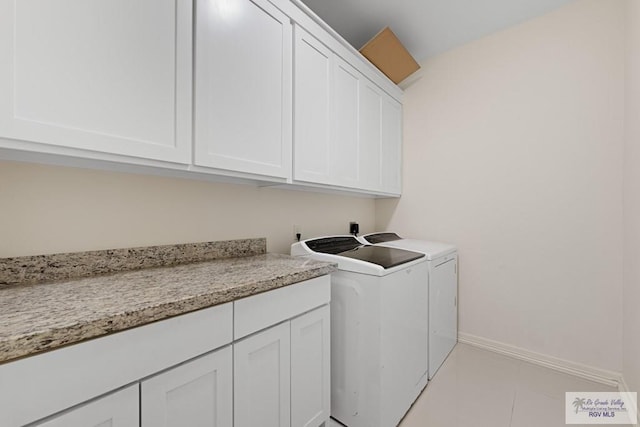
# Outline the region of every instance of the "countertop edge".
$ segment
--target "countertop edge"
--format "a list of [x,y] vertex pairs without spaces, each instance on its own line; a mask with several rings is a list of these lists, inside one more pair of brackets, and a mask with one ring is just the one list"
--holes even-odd
[[59,327],[7,339],[0,350],[0,365],[24,358],[78,343],[131,329],[191,312],[223,304],[318,277],[326,275],[336,270],[336,264],[324,263],[325,264],[312,267],[302,272],[298,272],[257,281],[237,286],[231,289],[217,290],[176,301],[166,303],[104,317],[98,320],[69,324]]

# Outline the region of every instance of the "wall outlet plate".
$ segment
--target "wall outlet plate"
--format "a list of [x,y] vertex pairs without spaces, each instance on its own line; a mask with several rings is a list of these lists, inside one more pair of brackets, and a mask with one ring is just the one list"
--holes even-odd
[[349,225],[349,232],[350,234],[357,235],[359,232],[359,224],[356,222],[350,222]]

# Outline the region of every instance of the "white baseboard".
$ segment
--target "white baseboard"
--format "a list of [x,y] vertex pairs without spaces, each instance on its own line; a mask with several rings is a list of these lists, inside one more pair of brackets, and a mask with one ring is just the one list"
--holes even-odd
[[458,337],[459,342],[511,357],[585,379],[618,388],[623,381],[621,374],[617,372],[605,370],[574,362],[538,353],[500,342],[480,337],[465,333],[459,332]]

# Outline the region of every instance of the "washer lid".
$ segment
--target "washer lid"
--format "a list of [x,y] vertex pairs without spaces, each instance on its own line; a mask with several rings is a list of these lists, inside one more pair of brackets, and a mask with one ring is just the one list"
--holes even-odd
[[421,253],[409,251],[402,249],[388,247],[363,245],[348,251],[342,252],[337,255],[341,256],[356,259],[379,265],[385,269],[387,269],[425,257],[425,255]]
[[326,237],[308,240],[303,241],[311,251],[315,252],[331,254],[336,254],[353,249],[363,245],[354,236],[334,236],[332,237]]
[[388,242],[392,241],[401,240],[402,238],[395,233],[387,232],[383,232],[379,233],[372,233],[361,237],[366,241],[371,244],[376,244]]
[[381,266],[385,269],[387,269],[425,257],[424,254],[391,247],[363,245],[353,236],[336,236],[307,240],[304,242],[310,250],[314,252],[334,255],[358,260]]
[[454,245],[438,242],[417,240],[413,239],[401,239],[401,240],[385,242],[385,243],[380,244],[389,247],[399,248],[403,249],[423,253],[427,256],[427,260],[433,260],[449,254],[455,253],[457,249]]
[[379,232],[365,235],[359,237],[359,241],[365,243],[397,248],[424,253],[429,261],[457,252],[457,247],[451,244],[438,242],[421,240],[403,238],[392,232]]

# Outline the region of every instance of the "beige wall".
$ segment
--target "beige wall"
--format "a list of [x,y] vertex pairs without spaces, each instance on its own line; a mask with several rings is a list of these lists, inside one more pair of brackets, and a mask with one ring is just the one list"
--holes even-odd
[[238,185],[222,184],[199,181],[7,162],[0,162],[0,257],[4,257],[63,252],[256,237],[266,237],[269,252],[288,253],[294,235],[293,224],[300,225],[304,237],[348,232],[348,221],[359,220],[362,230],[373,230],[375,212],[373,199],[360,198]]
[[624,265],[624,311],[623,374],[630,389],[640,393],[640,118],[640,2],[636,0],[627,0],[627,28],[626,97],[624,188],[624,246],[625,250]]
[[459,316],[461,332],[605,369],[621,371],[622,325],[622,163],[624,83],[624,22],[622,1],[580,0],[549,14],[445,53],[422,64],[424,76],[406,90],[405,98],[404,192],[402,199],[377,201],[377,229],[392,229],[408,236],[456,243],[460,249]]

